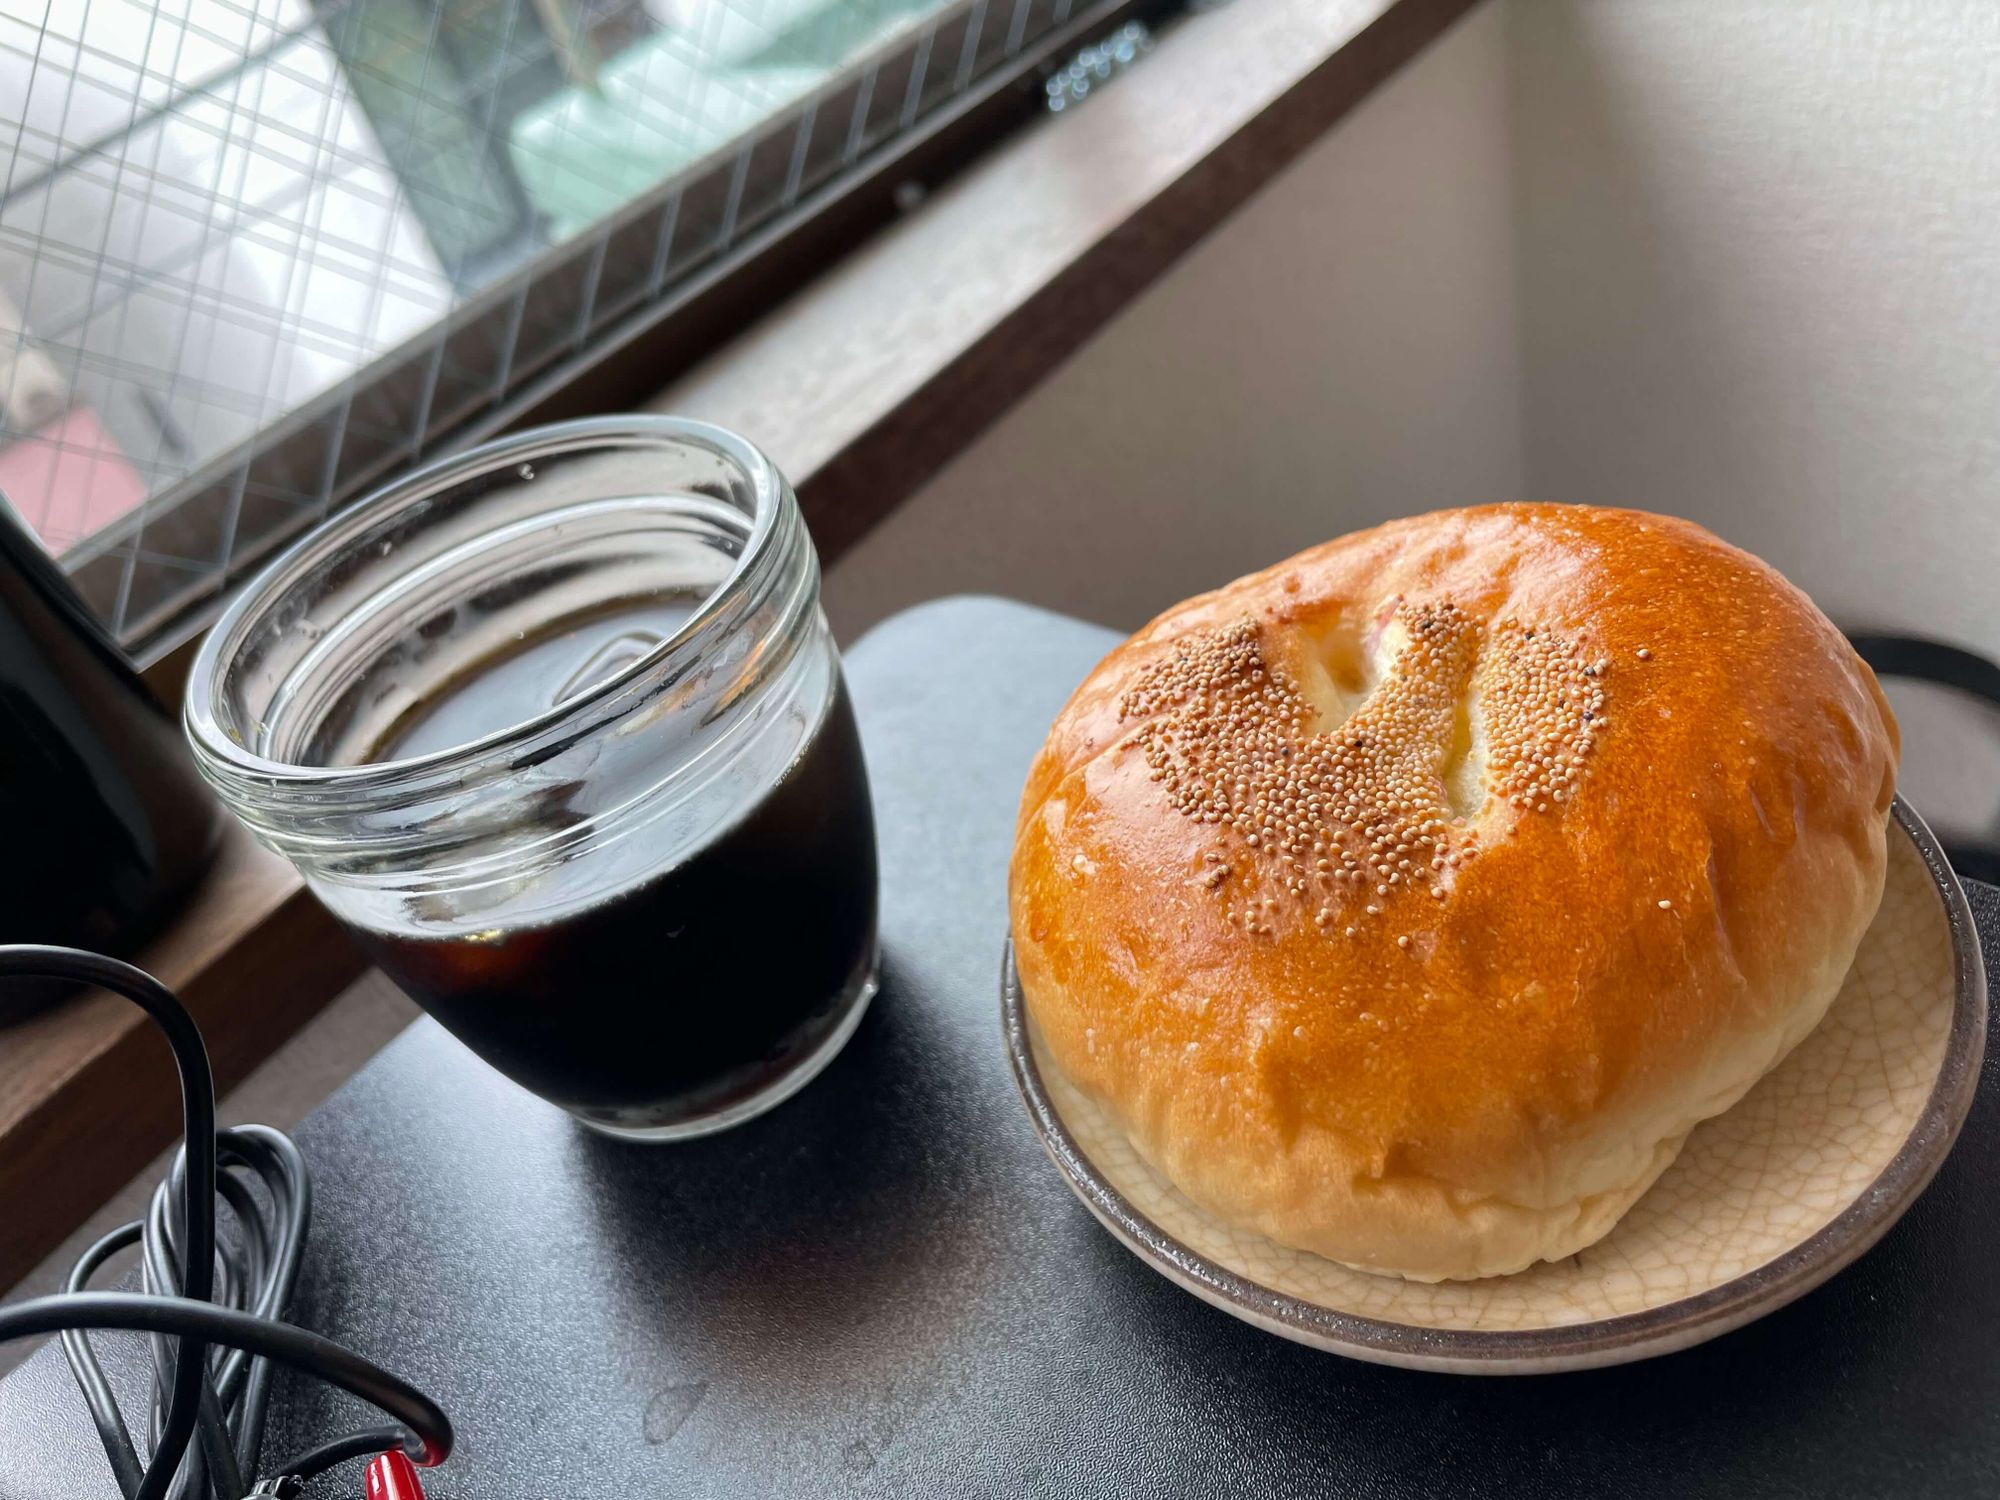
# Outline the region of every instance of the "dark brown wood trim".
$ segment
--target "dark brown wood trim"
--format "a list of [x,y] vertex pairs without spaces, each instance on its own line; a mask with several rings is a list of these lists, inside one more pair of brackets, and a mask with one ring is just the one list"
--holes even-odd
[[1172,265],[1358,103],[1470,9],[1475,0],[1408,0],[1395,5],[1183,176],[1166,185],[1146,208],[1112,227],[1086,255],[1070,263],[1037,294],[1009,311],[987,336],[942,364],[925,386],[850,439],[827,462],[799,481],[799,493],[823,561],[830,564],[941,469]]
[[[1050,204],[1034,191],[1071,156],[1086,173],[1093,131],[1117,96],[1034,126],[994,150],[994,140],[1034,111],[1031,68],[1006,69],[955,107],[963,116],[913,140],[865,180],[827,190],[826,201],[775,226],[700,277],[674,306],[640,316],[589,360],[537,385],[500,414],[467,430],[475,438],[533,423],[645,406],[703,416],[747,432],[774,453],[800,492],[823,562],[830,566],[1188,250],[1475,4],[1477,0],[1333,0],[1314,8],[1241,2],[1170,25],[1159,52],[1110,85],[1134,112],[1157,119],[1159,159],[1128,163],[1099,203],[1078,194]],[[1018,293],[964,266],[964,293],[919,321],[889,317],[846,330],[855,341],[874,335],[904,341],[898,381],[862,416],[797,400],[793,366],[802,358],[839,358],[837,348],[803,355],[789,337],[829,302],[828,274],[870,285],[886,311],[917,264],[928,265],[939,221],[978,221],[986,227],[956,240],[1003,258],[1016,221],[1056,214],[1072,220],[1039,280]],[[1164,54],[1222,59],[1254,48],[1258,61],[1205,92],[1162,83]],[[146,679],[166,702],[177,701],[199,637],[183,641],[147,666]],[[880,233],[887,201],[905,185],[938,195],[908,219]],[[1082,38],[1147,5],[1094,4],[1067,31]],[[1222,121],[1213,148],[1193,162],[1176,161],[1172,145]],[[733,341],[724,336],[775,300],[779,306]],[[869,297],[845,298],[858,319],[870,318]],[[983,193],[951,179],[958,173],[988,180]],[[873,232],[877,236],[843,264],[838,259]]]
[[[1475,0],[1240,0],[1173,26],[1154,53],[1074,112],[1033,123],[645,403],[719,422],[752,435],[796,482],[824,563],[833,563],[1258,189],[1474,5]],[[0,1219],[0,1287],[12,1281],[174,1137],[179,1121],[166,1054],[134,1011],[100,995],[8,1032],[0,1060],[0,1203],[35,1206]],[[181,925],[138,960],[187,997],[209,1036],[222,1086],[236,1082],[362,969],[362,958],[284,864],[236,834]],[[603,381],[553,389],[512,415],[515,421],[621,408],[683,369],[678,333],[668,323],[632,337]],[[193,647],[183,646],[149,668],[148,679],[166,701],[177,702]],[[911,164],[910,178],[930,182],[942,161]]]
[[808,286],[819,274],[899,217],[898,197],[931,191],[985,155],[1042,108],[1045,53],[1063,54],[1136,14],[1179,10],[1180,0],[1091,0],[1031,52],[995,69],[916,131],[881,150],[864,175],[836,180],[768,229],[751,236],[660,308],[645,310],[596,344],[582,368],[559,371],[468,432],[474,439],[547,422],[630,409],[649,400],[665,382],[687,371],[776,302]]
[[[849,312],[861,321],[874,301],[883,316],[844,337],[909,340],[914,346],[897,364],[899,380],[861,421],[843,396],[819,411],[787,367],[803,360],[837,360],[841,349],[790,334],[823,323],[824,289],[810,290],[647,405],[709,418],[748,432],[773,452],[799,491],[823,564],[832,564],[1180,258],[1347,113],[1467,12],[1477,0],[1381,0],[1373,5],[1327,5],[1323,16],[1299,7],[1232,6],[1176,25],[1158,51],[1070,117],[1052,119],[979,166],[929,211],[878,240],[840,272]],[[1149,162],[1121,163],[1132,177],[1109,185],[1095,217],[1087,196],[1047,205],[1030,190],[1053,176],[1085,177],[1092,167],[1091,112],[1120,106],[1122,129],[1137,115],[1156,119],[1164,148],[1232,107],[1243,111],[1199,160],[1181,165],[1163,148],[1156,181],[1146,179]],[[961,234],[964,294],[912,317],[897,316],[896,299],[940,239],[935,219],[989,218],[989,234]],[[1024,294],[995,293],[988,260],[1006,260],[1013,221],[1053,211],[1076,215],[1075,230]],[[1240,79],[1219,81],[1220,99],[1192,94],[1162,67],[1170,50],[1181,53],[1182,74],[1237,47],[1258,55],[1248,72],[1281,73],[1288,43],[1296,73],[1248,107],[1227,93]]]
[[[172,1060],[149,1020],[134,1005],[96,991],[0,1029],[0,1205],[0,1289],[21,1277],[181,1132],[181,1110]],[[207,1040],[219,1090],[232,1087],[365,968],[364,958],[288,865],[230,825],[212,866],[175,925],[132,959],[174,989],[194,1014]]]
[[[1035,38],[1031,46],[985,71],[959,95],[865,155],[860,164],[813,191],[778,218],[748,234],[665,295],[594,335],[583,352],[558,364],[491,409],[452,427],[443,443],[428,441],[421,456],[427,458],[523,427],[632,408],[721,347],[764,311],[810,284],[824,270],[902,216],[901,203],[949,179],[1039,114],[1044,97],[1041,83],[1054,64],[1132,16],[1159,20],[1180,11],[1187,0],[1078,0],[1067,20]],[[221,592],[182,611],[162,637],[147,642],[145,676],[164,700],[178,697],[200,638],[227,601]],[[498,284],[480,294],[487,316],[503,314],[519,288]],[[476,321],[480,310],[470,305],[453,313],[458,321]],[[286,419],[289,427],[311,426],[304,410]],[[274,538],[261,552],[272,554],[293,538]]]

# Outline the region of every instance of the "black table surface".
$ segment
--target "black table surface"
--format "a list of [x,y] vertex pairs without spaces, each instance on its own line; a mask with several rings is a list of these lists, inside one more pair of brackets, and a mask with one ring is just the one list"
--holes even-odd
[[[317,1217],[295,1316],[408,1375],[454,1413],[461,1444],[426,1486],[440,1500],[554,1500],[558,1497],[1131,1496],[1968,1496],[2000,1493],[2000,1045],[1956,1151],[1904,1220],[1858,1264],[1790,1307],[1706,1346],[1636,1366],[1565,1376],[1482,1378],[1405,1373],[1307,1350],[1246,1327],[1171,1286],[1111,1240],[1071,1196],[1033,1137],[1001,1052],[997,997],[1008,837],[1024,768],[1068,691],[1115,638],[1103,630],[998,600],[949,600],[898,616],[855,646],[848,664],[874,784],[884,859],[885,987],[847,1051],[800,1097],[734,1132],[681,1147],[640,1147],[600,1140],[489,1072],[429,1020],[413,1025],[296,1133],[317,1177]],[[0,1386],[0,1500],[114,1497],[110,1476],[57,1351],[47,1348]],[[287,1378],[265,1452],[288,1451],[366,1418],[348,1398]],[[2000,952],[2000,894],[1971,893],[1988,952]],[[353,1470],[313,1489],[319,1495],[358,1494]]]

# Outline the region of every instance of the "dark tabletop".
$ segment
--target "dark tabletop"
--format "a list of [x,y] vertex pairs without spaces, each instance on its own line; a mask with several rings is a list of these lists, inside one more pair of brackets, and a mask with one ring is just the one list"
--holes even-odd
[[[885,987],[845,1054],[795,1101],[727,1135],[679,1147],[622,1146],[593,1136],[489,1072],[430,1021],[413,1026],[297,1132],[318,1179],[317,1215],[296,1317],[407,1374],[453,1412],[461,1446],[426,1487],[435,1500],[555,1500],[559,1497],[1131,1496],[1968,1496],[2000,1493],[2000,1102],[1998,1045],[1958,1147],[1907,1218],[1858,1264],[1789,1308],[1703,1347],[1637,1366],[1565,1376],[1481,1378],[1405,1373],[1310,1351],[1248,1328],[1177,1290],[1114,1243],[1076,1202],[1040,1151],[1007,1073],[997,1006],[1008,833],[1026,764],[1071,687],[1115,639],[1103,630],[999,601],[957,599],[898,616],[855,647],[848,664],[874,782],[884,861]],[[0,1500],[116,1494],[60,1357],[49,1348],[0,1386]],[[356,1420],[348,1399],[284,1380],[266,1453],[291,1450]],[[1989,952],[2000,952],[2000,898],[1983,886],[1970,893]]]

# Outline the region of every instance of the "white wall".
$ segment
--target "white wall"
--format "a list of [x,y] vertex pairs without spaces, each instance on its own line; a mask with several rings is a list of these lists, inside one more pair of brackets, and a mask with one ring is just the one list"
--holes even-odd
[[[904,604],[954,590],[992,589],[1128,628],[1173,600],[1351,528],[1416,509],[1518,496],[1637,505],[1691,516],[1774,562],[1844,624],[1924,630],[2000,655],[2000,6],[1990,0],[1489,0],[1287,171],[833,571],[826,596],[844,638]],[[1943,823],[2000,827],[2000,722],[1945,693],[1890,684],[1906,733],[1905,784]]]
[[[844,640],[903,605],[948,592],[1003,592],[1129,629],[1172,602],[1336,534],[1408,511],[1512,496],[1522,482],[1507,149],[1503,13],[1490,6],[1469,17],[1332,131],[1048,379],[829,574],[826,606]],[[1083,129],[1089,105],[1058,125]]]
[[[2000,151],[2000,7],[1987,0],[1827,0],[1692,6],[1667,0],[1512,0],[1508,8],[1526,479],[1538,496],[1626,503],[1688,515],[1773,562],[1842,623],[1921,630],[2000,655]],[[1945,692],[1890,682],[1907,744],[1903,786],[1943,826],[2000,831],[2000,719]]]
[[1844,622],[1921,626],[2000,653],[2000,611],[1993,603],[2000,544],[2000,10],[1989,0],[1828,0],[1693,6],[1666,0],[1535,0],[1509,7],[1527,480],[1538,494],[1684,512],[1771,560]]

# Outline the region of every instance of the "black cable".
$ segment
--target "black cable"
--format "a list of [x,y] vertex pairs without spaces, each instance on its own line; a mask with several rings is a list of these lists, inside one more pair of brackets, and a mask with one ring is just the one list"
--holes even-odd
[[[104,988],[139,1005],[159,1024],[179,1069],[186,1139],[144,1220],[112,1231],[87,1250],[73,1268],[65,1293],[0,1309],[0,1342],[56,1332],[125,1500],[241,1500],[256,1483],[273,1363],[311,1373],[372,1404],[404,1424],[355,1432],[287,1460],[275,1473],[304,1480],[340,1462],[402,1446],[421,1466],[443,1462],[454,1440],[447,1415],[413,1386],[320,1336],[280,1321],[296,1288],[311,1210],[310,1174],[292,1141],[263,1125],[216,1131],[212,1074],[200,1032],[174,995],[141,969],[96,954],[39,945],[0,945],[0,977],[49,979]],[[150,1459],[143,1462],[86,1332],[111,1329],[152,1334],[155,1374],[149,1411]],[[89,1292],[89,1281],[115,1254],[140,1245],[143,1293]],[[229,1209],[237,1234],[218,1256],[217,1196]]]
[[434,1402],[403,1380],[320,1335],[297,1326],[186,1298],[145,1293],[88,1292],[31,1299],[0,1311],[0,1338],[28,1337],[74,1329],[141,1331],[225,1345],[304,1370],[402,1420],[404,1447],[419,1466],[434,1466],[448,1456],[453,1439],[450,1420]]
[[[1958,646],[1930,638],[1911,635],[1858,632],[1848,636],[1854,648],[1878,675],[1926,681],[1956,690],[1995,709],[2000,709],[2000,663]],[[1945,831],[1939,838],[1951,865],[1962,875],[1990,882],[2000,882],[2000,844],[1976,841]]]
[[402,1445],[407,1435],[401,1427],[386,1426],[361,1430],[330,1441],[290,1457],[275,1466],[274,1473],[290,1476],[305,1480],[351,1458],[372,1456]]

